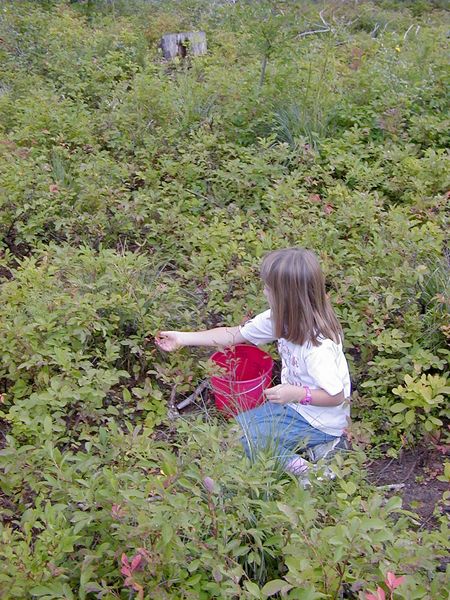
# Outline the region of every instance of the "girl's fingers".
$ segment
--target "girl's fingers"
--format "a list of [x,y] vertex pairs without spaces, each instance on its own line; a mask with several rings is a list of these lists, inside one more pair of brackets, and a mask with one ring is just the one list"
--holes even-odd
[[270,388],[266,388],[264,391],[264,392],[267,397],[276,396],[277,394],[278,389],[280,386],[278,385]]
[[169,341],[165,335],[163,335],[159,334],[155,336],[155,343],[163,349],[167,349],[167,347],[169,343]]
[[266,397],[269,401],[276,402],[279,398],[278,399],[278,394],[275,388],[269,388],[264,391]]
[[175,350],[179,345],[177,342],[175,333],[168,331],[163,331],[158,333],[155,337],[155,341],[158,346],[162,349],[169,352]]
[[165,341],[170,340],[170,336],[169,332],[161,331],[163,332],[158,332],[155,337],[156,340],[161,341]]
[[281,404],[285,404],[293,399],[289,396],[288,390],[289,386],[285,384],[280,384],[270,388],[266,389],[264,393],[267,399],[271,402]]

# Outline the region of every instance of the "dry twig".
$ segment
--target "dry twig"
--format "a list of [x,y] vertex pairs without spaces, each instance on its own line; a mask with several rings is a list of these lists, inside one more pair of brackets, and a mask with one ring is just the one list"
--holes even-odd
[[180,410],[195,401],[195,400],[203,391],[208,385],[208,380],[203,380],[197,387],[191,395],[190,395],[181,402],[175,407],[179,410]]
[[403,37],[404,42],[405,41],[410,31],[413,27],[415,25],[411,24],[407,31],[405,33]]

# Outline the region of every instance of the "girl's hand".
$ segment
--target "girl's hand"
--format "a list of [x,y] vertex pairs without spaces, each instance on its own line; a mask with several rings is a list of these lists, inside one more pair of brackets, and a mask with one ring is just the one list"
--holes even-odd
[[158,346],[162,349],[166,351],[171,352],[176,350],[182,346],[180,338],[179,332],[175,331],[163,331],[158,333],[155,337],[155,341]]
[[297,386],[288,384],[281,384],[264,390],[264,394],[268,401],[279,404],[293,403],[297,403],[301,401],[304,395],[304,391],[302,387]]

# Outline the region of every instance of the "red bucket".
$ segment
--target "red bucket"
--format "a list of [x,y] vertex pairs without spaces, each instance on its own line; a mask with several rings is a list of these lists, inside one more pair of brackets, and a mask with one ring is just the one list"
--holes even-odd
[[264,402],[263,390],[271,384],[273,364],[273,360],[270,355],[255,346],[239,344],[222,352],[216,352],[211,356],[211,360],[225,371],[224,375],[216,376],[211,376],[210,380],[215,399],[216,408],[229,416],[233,416],[239,413],[254,408]]

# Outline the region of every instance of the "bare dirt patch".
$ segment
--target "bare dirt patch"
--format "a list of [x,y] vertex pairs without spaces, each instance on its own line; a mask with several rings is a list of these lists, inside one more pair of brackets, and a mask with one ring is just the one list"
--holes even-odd
[[434,449],[419,447],[415,449],[402,451],[398,459],[384,458],[374,460],[368,465],[369,479],[371,483],[377,486],[398,486],[392,489],[386,488],[388,494],[402,496],[404,508],[415,512],[419,517],[421,522],[420,527],[430,529],[439,525],[435,510],[440,513],[448,512],[449,506],[444,504],[443,497],[444,492],[449,489],[448,483],[439,480],[438,477],[443,475],[446,455]]

